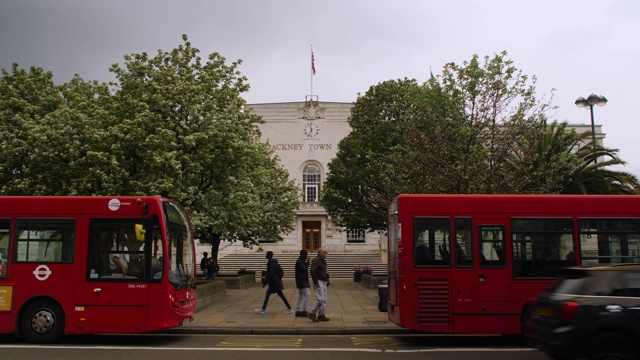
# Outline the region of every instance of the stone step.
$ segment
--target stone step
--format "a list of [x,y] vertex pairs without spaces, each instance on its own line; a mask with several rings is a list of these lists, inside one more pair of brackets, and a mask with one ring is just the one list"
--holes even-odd
[[[379,254],[371,253],[338,253],[336,254],[330,254],[327,258],[327,265],[330,276],[334,278],[349,278],[353,276],[353,267],[359,265],[368,265],[372,266],[374,275],[387,275],[387,264],[382,262]],[[219,259],[220,273],[232,273],[237,271],[242,268],[256,271],[256,276],[260,277],[261,271],[266,270],[266,262],[265,253],[251,253],[229,254]],[[295,274],[295,263],[300,255],[292,253],[274,255],[283,269],[286,278],[292,278]],[[310,254],[311,259],[315,258],[316,254]]]

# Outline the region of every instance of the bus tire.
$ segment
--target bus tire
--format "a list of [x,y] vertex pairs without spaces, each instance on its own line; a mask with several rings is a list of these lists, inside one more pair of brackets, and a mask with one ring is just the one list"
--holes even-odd
[[46,344],[54,343],[63,335],[65,327],[65,318],[64,313],[58,304],[50,300],[40,299],[29,304],[24,311],[20,323],[20,329],[19,334],[27,341],[31,343]]

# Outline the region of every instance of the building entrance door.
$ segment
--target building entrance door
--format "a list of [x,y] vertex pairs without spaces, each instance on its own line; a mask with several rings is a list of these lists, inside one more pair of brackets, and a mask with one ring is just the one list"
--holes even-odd
[[303,249],[307,250],[310,253],[316,252],[321,246],[321,221],[302,221],[303,233]]

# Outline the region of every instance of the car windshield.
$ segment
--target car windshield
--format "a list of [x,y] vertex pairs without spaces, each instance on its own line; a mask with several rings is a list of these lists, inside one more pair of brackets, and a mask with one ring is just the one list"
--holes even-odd
[[548,290],[548,292],[559,294],[572,295],[599,296],[633,296],[637,293],[635,284],[640,284],[640,274],[633,272],[629,273],[620,271],[588,270],[571,269],[561,275],[558,279]]
[[578,270],[573,270],[571,271],[567,271],[560,275],[558,279],[549,287],[547,291],[551,293],[565,294],[569,294],[576,295],[584,294],[586,279],[590,276],[586,271]]

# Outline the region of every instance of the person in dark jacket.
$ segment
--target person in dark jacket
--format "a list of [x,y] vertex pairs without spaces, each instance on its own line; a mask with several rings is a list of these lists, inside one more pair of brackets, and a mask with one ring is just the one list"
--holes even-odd
[[208,254],[207,252],[203,252],[203,257],[201,260],[200,265],[200,269],[206,276],[206,267],[208,264]]
[[310,271],[313,282],[316,295],[316,302],[312,308],[309,317],[313,322],[324,321],[329,321],[329,318],[326,317],[324,313],[327,303],[327,288],[329,285],[329,274],[327,270],[327,266],[326,259],[328,252],[325,248],[318,249],[318,255],[312,262]]
[[205,280],[214,280],[216,277],[220,269],[219,266],[215,260],[211,257],[208,259],[208,263],[206,267],[206,273]]
[[269,250],[266,254],[267,261],[266,281],[263,282],[263,287],[267,285],[269,286],[265,294],[265,298],[262,307],[253,309],[258,313],[264,314],[267,307],[270,296],[272,293],[276,293],[283,301],[286,307],[283,313],[286,314],[291,314],[293,311],[282,291],[284,287],[282,280],[284,273],[282,268],[278,262],[277,259],[273,258],[273,252]]
[[310,296],[310,284],[308,274],[309,261],[308,252],[304,249],[300,251],[300,255],[295,266],[295,276],[296,286],[298,290],[298,296],[295,317],[308,317],[307,307]]

